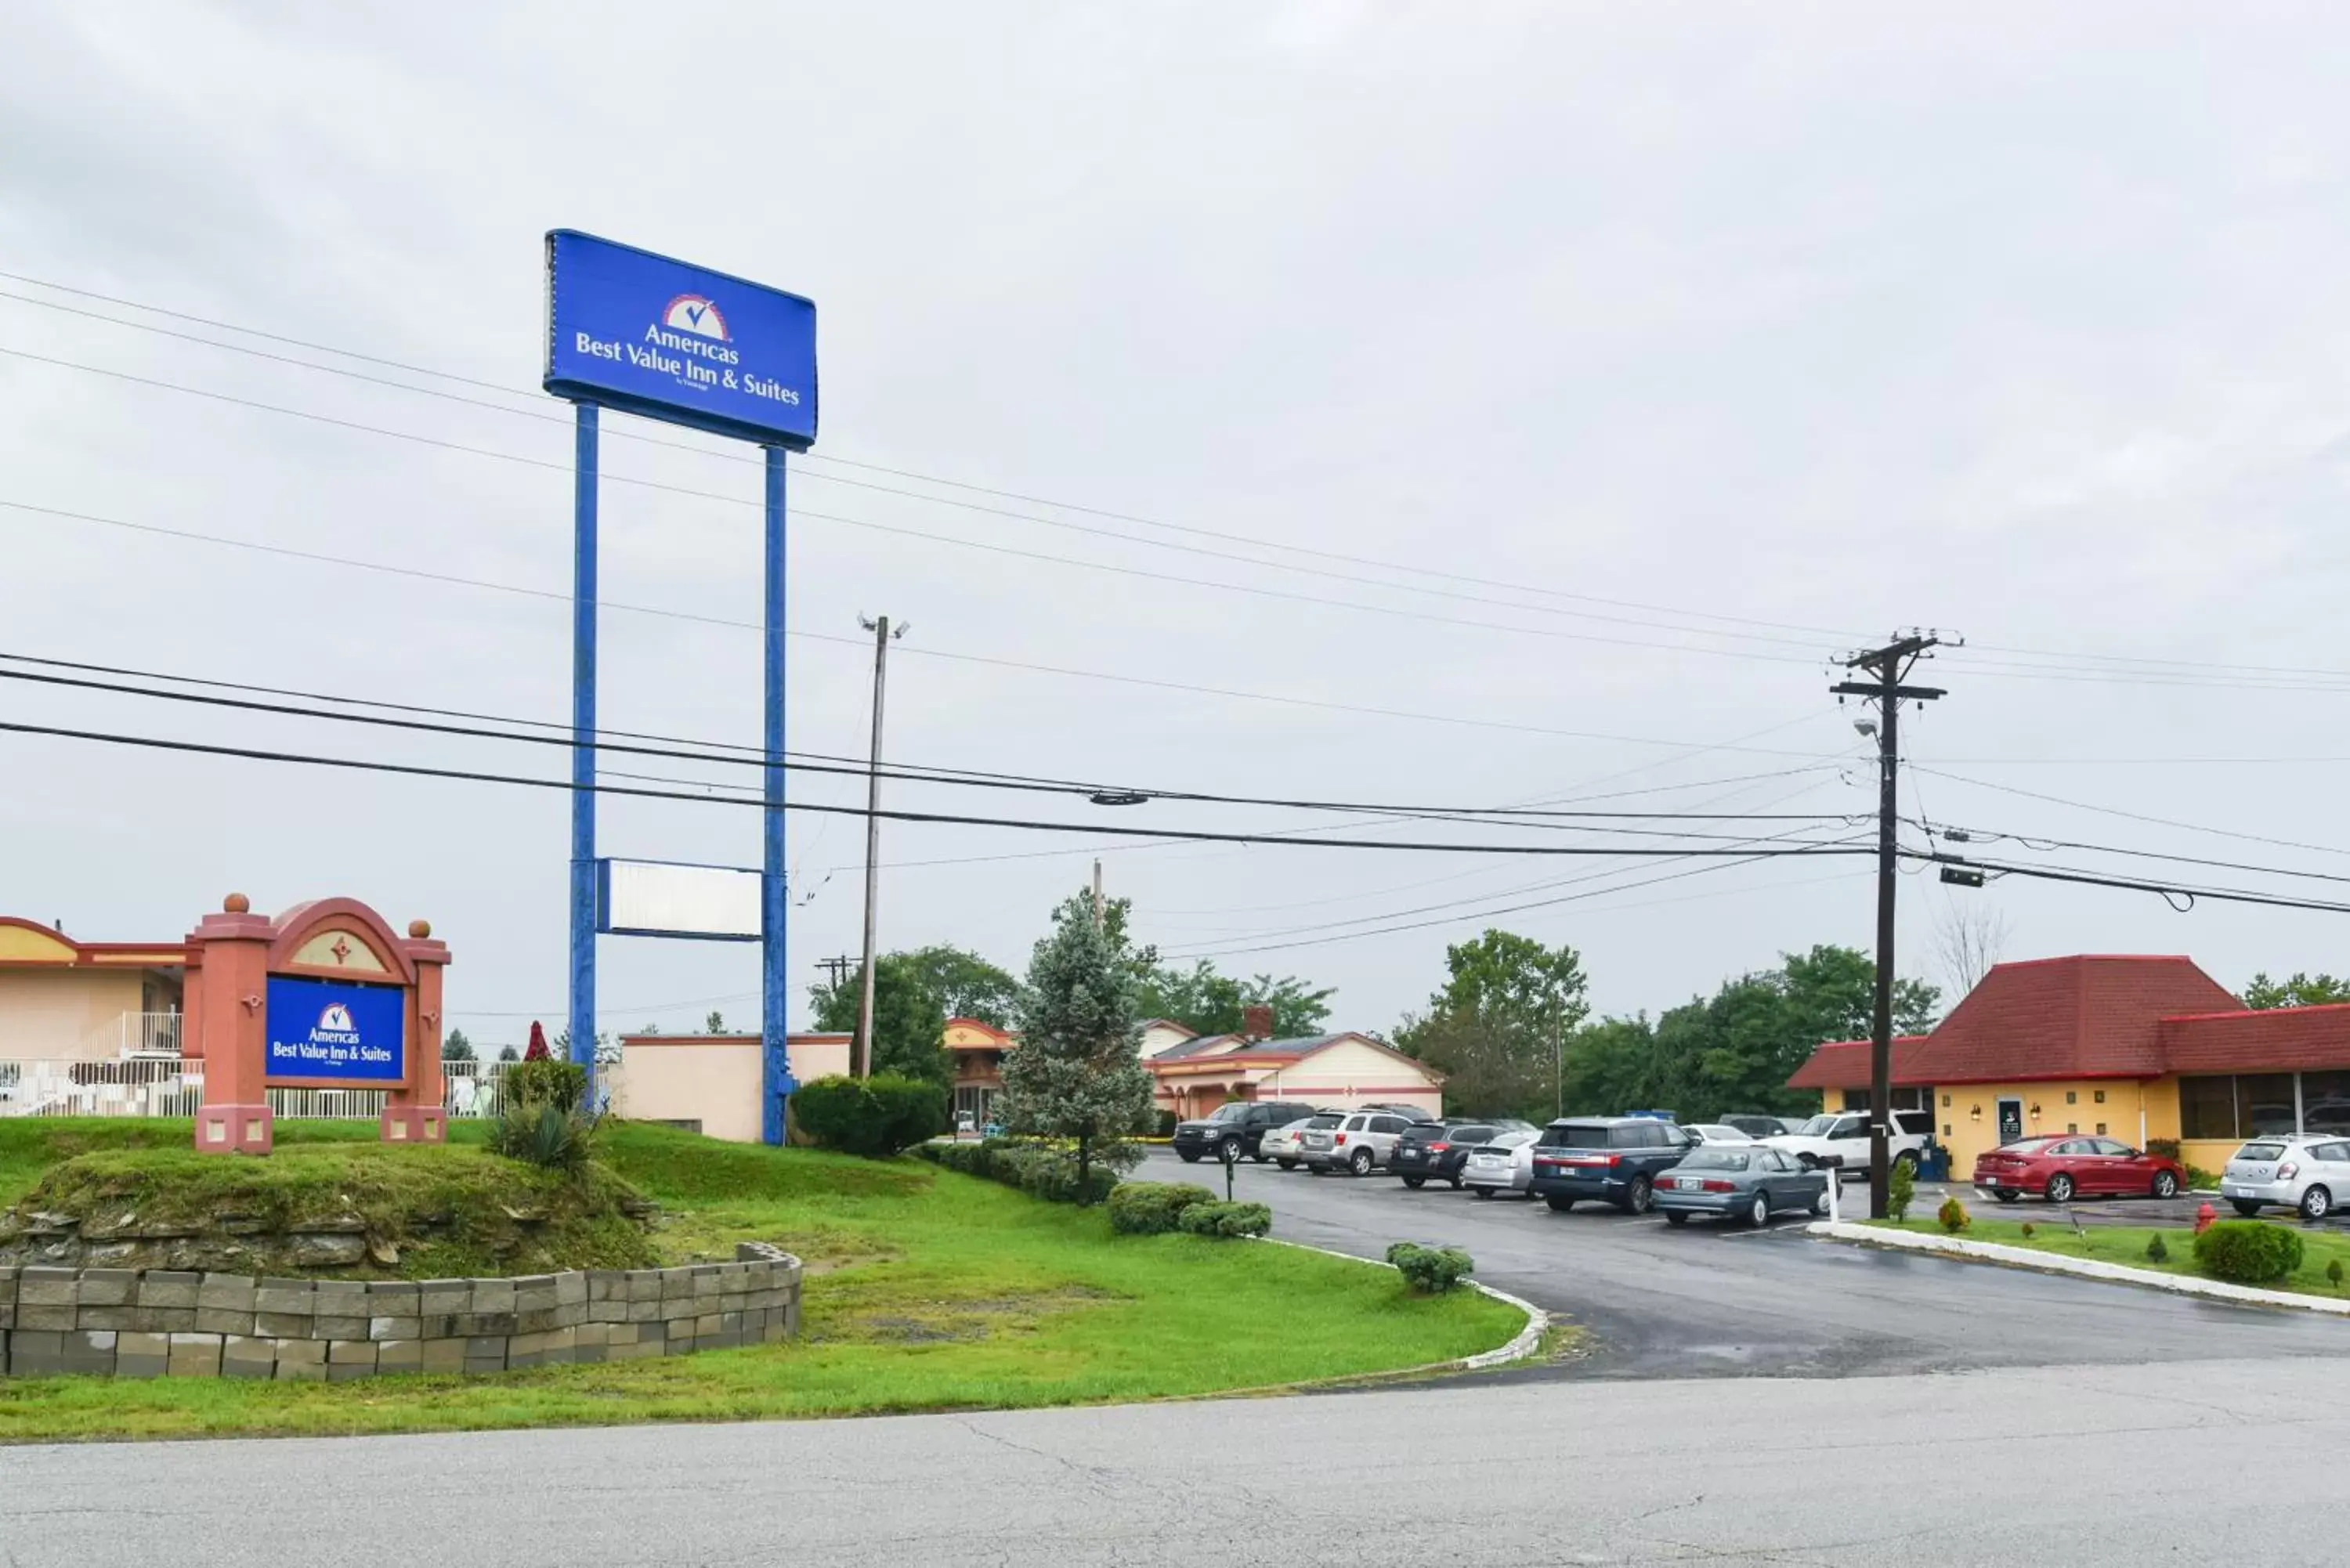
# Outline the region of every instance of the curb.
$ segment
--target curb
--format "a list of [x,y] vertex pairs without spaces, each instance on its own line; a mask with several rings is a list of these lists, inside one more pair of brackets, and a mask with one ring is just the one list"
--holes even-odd
[[[1524,1313],[1527,1322],[1517,1335],[1503,1345],[1476,1355],[1367,1376],[1385,1377],[1412,1376],[1450,1370],[1477,1371],[1519,1360],[1532,1355],[1553,1321],[1549,1313],[1527,1301],[1471,1278],[1467,1282],[1477,1292]],[[1357,1255],[1268,1236],[1259,1240],[1274,1244],[1315,1252],[1385,1271],[1389,1265]]]
[[1810,1234],[1841,1241],[1925,1252],[2103,1281],[2147,1286],[2178,1294],[2199,1296],[2243,1304],[2276,1306],[2350,1318],[2350,1299],[2324,1297],[2252,1287],[2087,1259],[2078,1259],[2019,1246],[1890,1230],[1851,1222],[1823,1220],[1807,1227]]

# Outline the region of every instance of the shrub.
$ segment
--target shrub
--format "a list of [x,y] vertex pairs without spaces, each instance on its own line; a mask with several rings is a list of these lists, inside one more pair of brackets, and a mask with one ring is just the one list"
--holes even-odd
[[1955,1234],[1966,1229],[1970,1223],[1970,1218],[1964,1205],[1955,1197],[1945,1198],[1937,1213],[1938,1223],[1948,1232]]
[[1269,1231],[1272,1216],[1267,1205],[1253,1202],[1231,1202],[1212,1199],[1184,1207],[1178,1219],[1178,1227],[1186,1233],[1222,1238],[1261,1237]]
[[1898,1222],[1905,1221],[1915,1199],[1915,1176],[1912,1162],[1905,1159],[1894,1161],[1888,1180],[1888,1207],[1892,1219]]
[[543,1055],[509,1065],[503,1077],[502,1102],[549,1105],[567,1114],[578,1107],[586,1096],[588,1083],[586,1066],[562,1058]]
[[2241,1283],[2262,1284],[2284,1279],[2300,1266],[2304,1253],[2301,1235],[2286,1227],[2255,1220],[2218,1220],[2194,1241],[2197,1266],[2215,1278]]
[[1178,1115],[1173,1111],[1159,1109],[1155,1111],[1153,1121],[1156,1137],[1170,1138],[1180,1120]]
[[2169,1252],[2163,1235],[2158,1231],[2151,1236],[2147,1246],[2145,1254],[2149,1261],[2158,1263],[2168,1261]]
[[1456,1248],[1430,1248],[1409,1242],[1397,1242],[1388,1248],[1385,1257],[1416,1290],[1425,1293],[1445,1292],[1473,1272],[1474,1265],[1470,1253]]
[[1110,1196],[1120,1183],[1118,1172],[1102,1162],[1098,1149],[1089,1167],[1082,1193],[1077,1180],[1077,1158],[1074,1147],[1025,1139],[992,1138],[974,1143],[922,1143],[913,1150],[919,1157],[954,1170],[1014,1187],[1047,1201],[1096,1203]]
[[2180,1158],[2180,1140],[2169,1138],[2149,1138],[2145,1145],[2146,1152],[2158,1158],[2167,1158],[2176,1161]]
[[2032,1221],[2023,1221],[2021,1226],[2021,1237],[2028,1241],[2036,1235],[2036,1227]]
[[596,1122],[575,1107],[567,1110],[546,1101],[508,1100],[488,1129],[487,1146],[492,1153],[544,1168],[577,1172],[586,1166],[593,1155]]
[[2338,1292],[2345,1282],[2345,1272],[2343,1262],[2338,1258],[2329,1261],[2325,1272],[2325,1276],[2330,1286]]
[[945,1094],[940,1086],[928,1081],[884,1075],[863,1080],[844,1076],[819,1078],[801,1086],[791,1098],[795,1120],[810,1139],[822,1147],[870,1158],[891,1157],[938,1134],[945,1125]]
[[2218,1174],[2199,1167],[2188,1165],[2186,1168],[2186,1185],[2189,1190],[2215,1190],[2220,1185],[2220,1178]]
[[1191,1208],[1213,1201],[1213,1194],[1204,1187],[1188,1183],[1122,1182],[1108,1195],[1108,1211],[1113,1229],[1126,1234],[1157,1234],[1176,1231],[1184,1213]]

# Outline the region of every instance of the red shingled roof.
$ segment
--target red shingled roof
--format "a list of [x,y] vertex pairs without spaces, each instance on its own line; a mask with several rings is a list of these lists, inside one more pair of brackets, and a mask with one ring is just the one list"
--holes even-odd
[[2165,1059],[2170,1071],[2187,1073],[2287,1071],[2350,1066],[2350,1003],[2258,1011],[2241,1010],[2164,1018],[2160,1030]]
[[1935,1084],[2112,1076],[2154,1076],[2166,1072],[2160,1024],[2168,1015],[2241,1010],[2241,1002],[2184,956],[2078,955],[1996,965],[1929,1035],[1926,1064]]
[[[1789,1087],[1809,1089],[1847,1089],[1867,1087],[1871,1078],[1871,1041],[1834,1042],[1821,1044],[1789,1080]],[[1919,1052],[1928,1035],[1896,1036],[1892,1044],[1892,1082],[1895,1086],[1929,1086],[1936,1081],[1919,1068]]]

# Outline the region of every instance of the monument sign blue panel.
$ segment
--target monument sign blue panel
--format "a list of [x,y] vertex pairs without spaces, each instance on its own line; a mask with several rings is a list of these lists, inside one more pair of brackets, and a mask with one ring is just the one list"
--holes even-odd
[[546,235],[549,324],[544,389],[560,398],[591,401],[735,438],[806,451],[816,432],[816,307],[807,298],[571,230],[555,230]]
[[405,991],[398,986],[363,984],[341,981],[272,975],[267,981],[265,1075],[270,1078],[335,1080],[362,1086],[401,1083],[406,1079]]

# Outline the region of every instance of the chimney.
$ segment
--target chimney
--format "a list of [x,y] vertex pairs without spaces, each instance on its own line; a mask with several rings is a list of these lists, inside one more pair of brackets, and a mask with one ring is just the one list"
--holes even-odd
[[1243,1010],[1243,1022],[1242,1033],[1246,1040],[1252,1043],[1266,1040],[1272,1037],[1274,1025],[1274,1012],[1270,1005],[1247,1005]]

